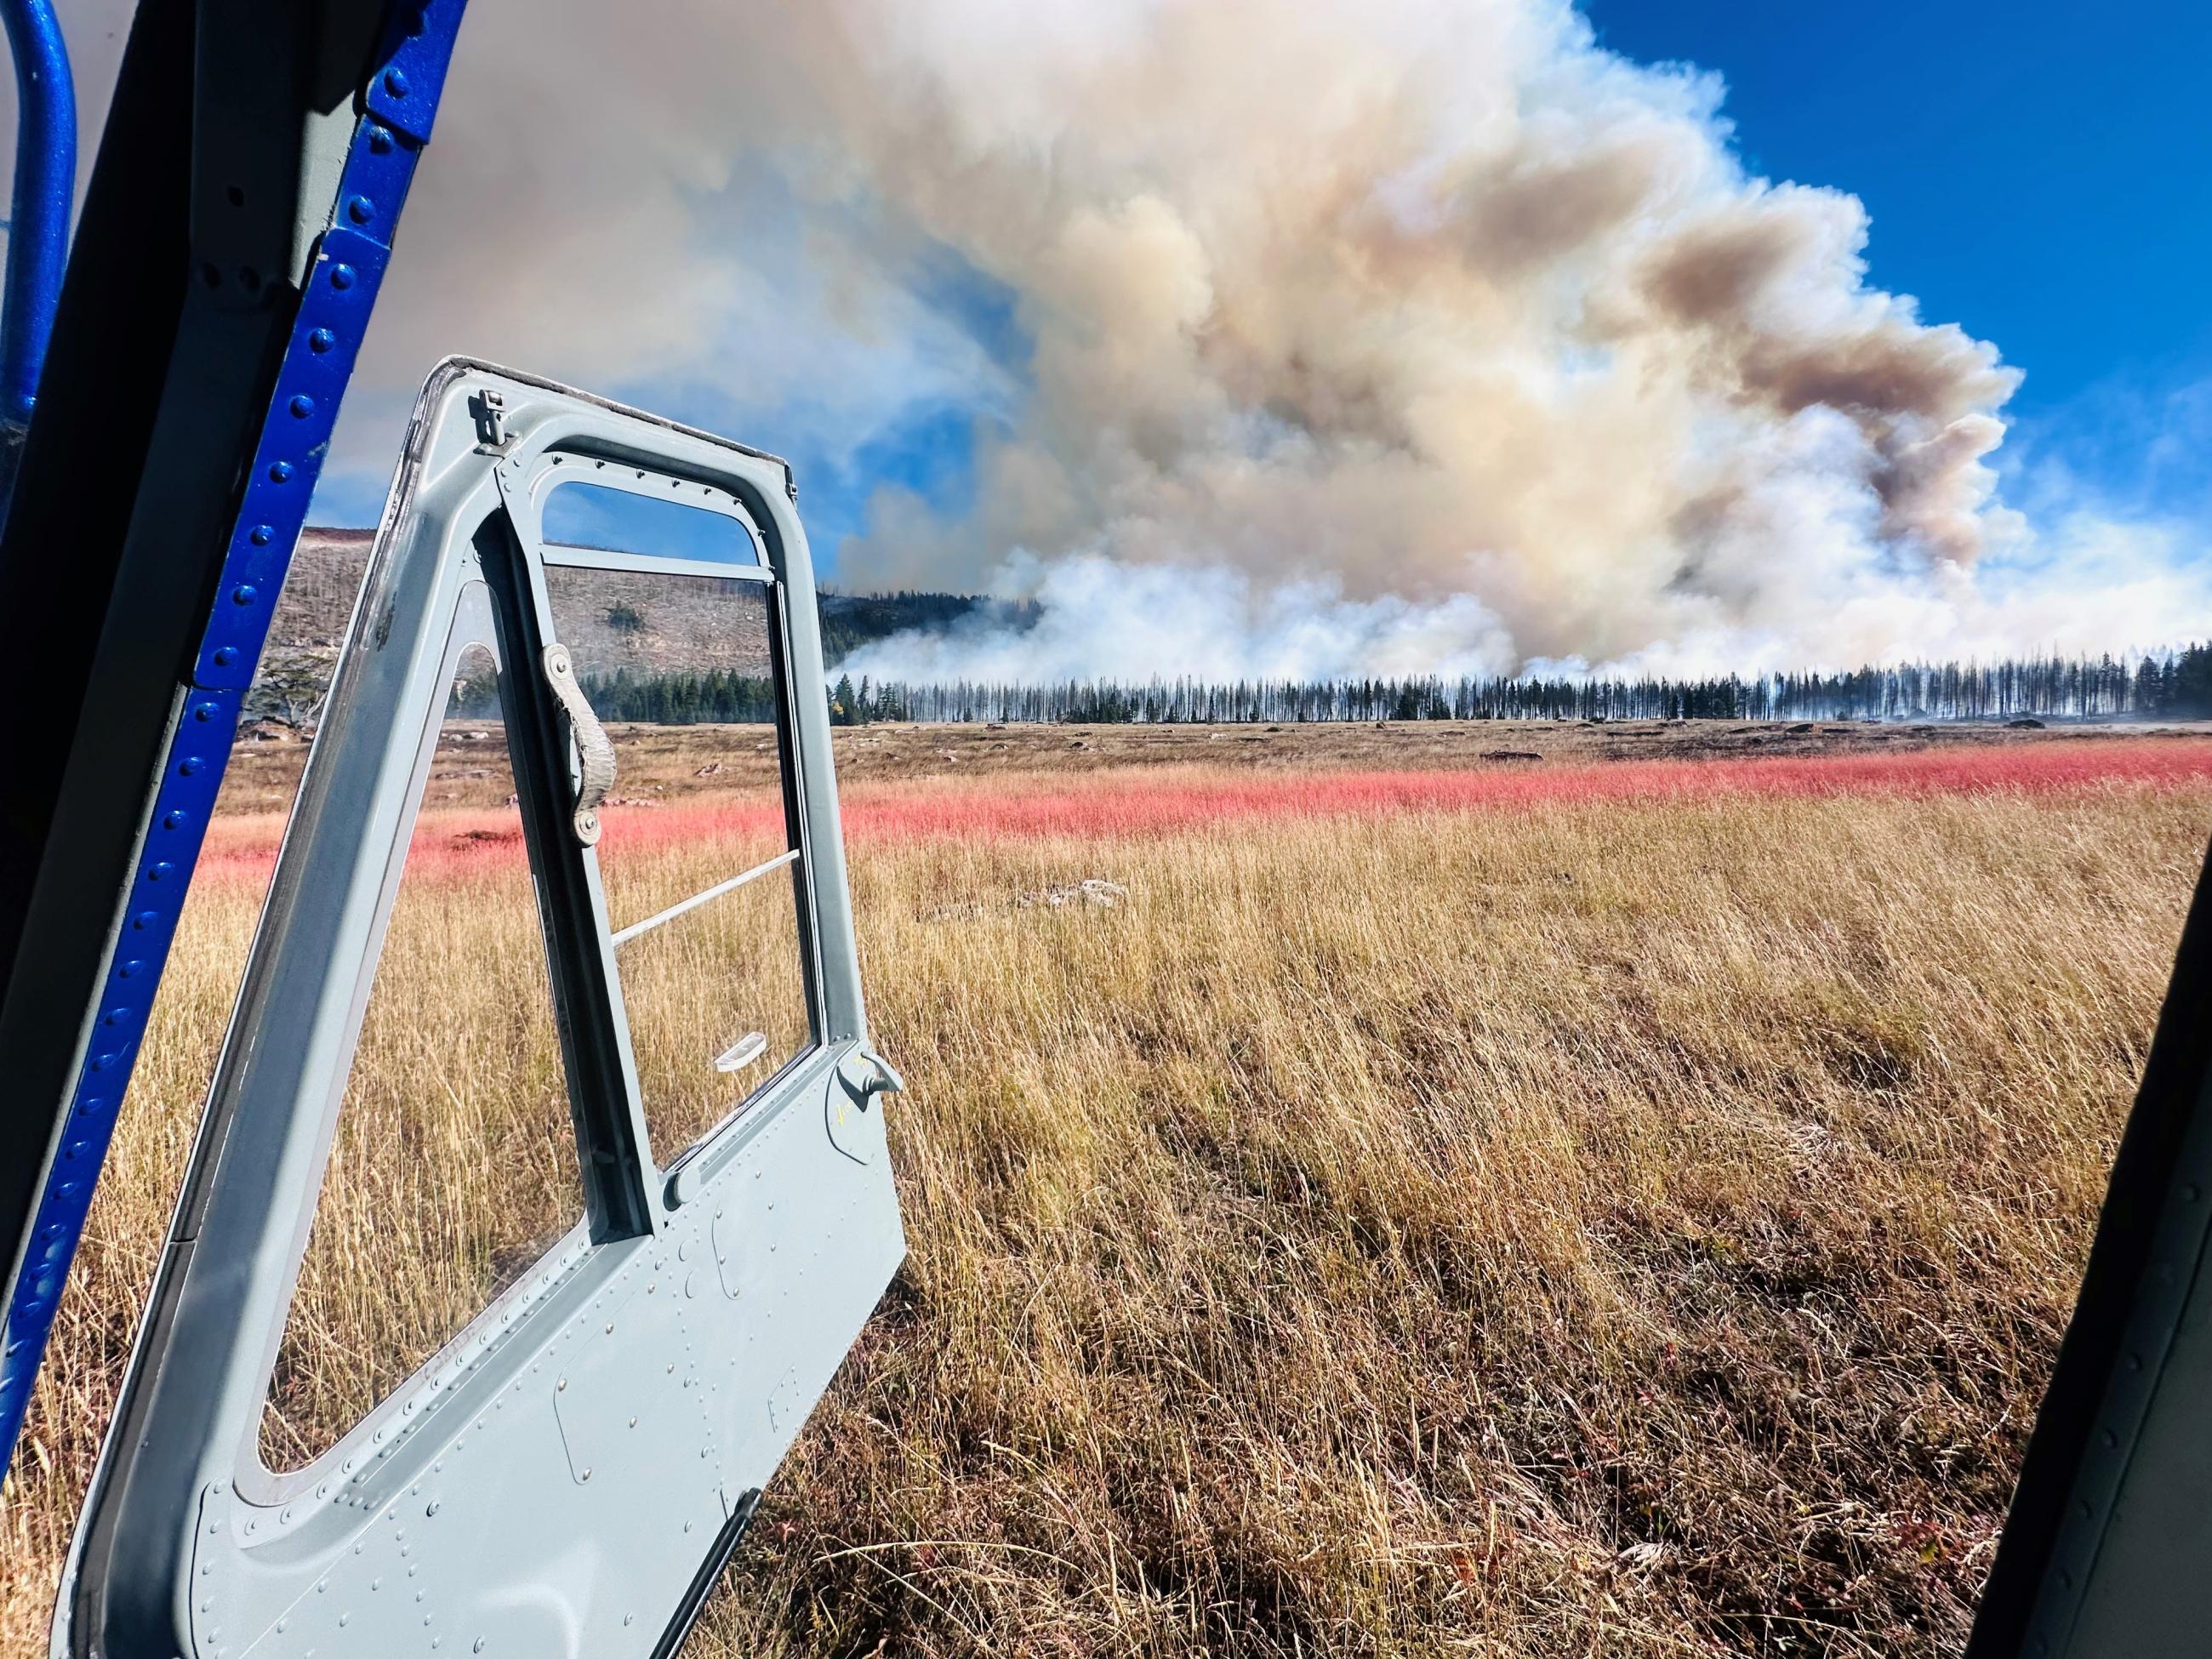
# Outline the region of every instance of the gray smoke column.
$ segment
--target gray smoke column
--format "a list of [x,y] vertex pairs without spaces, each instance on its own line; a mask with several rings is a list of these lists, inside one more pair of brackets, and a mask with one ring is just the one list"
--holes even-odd
[[863,664],[882,672],[1133,671],[1159,665],[1164,634],[1193,672],[1403,667],[1418,641],[1435,666],[1674,657],[1699,638],[1733,656],[1850,660],[1972,641],[1975,562],[2021,526],[1990,504],[2002,409],[2018,380],[1991,347],[1865,283],[1866,216],[1848,194],[1749,179],[1732,156],[1713,79],[1632,65],[1598,50],[1571,8],[1533,0],[1195,3],[918,8],[849,0],[817,14],[814,58],[849,182],[1011,289],[1034,346],[1027,396],[983,439],[978,501],[954,522],[887,493],[844,568],[881,582],[993,581],[1040,592],[1049,626],[1036,641],[901,641]]

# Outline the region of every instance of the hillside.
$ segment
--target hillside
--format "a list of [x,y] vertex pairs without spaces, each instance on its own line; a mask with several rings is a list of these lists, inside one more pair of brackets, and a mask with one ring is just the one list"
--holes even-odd
[[[585,673],[609,675],[625,668],[634,675],[704,668],[746,672],[761,661],[765,641],[757,629],[730,631],[727,614],[708,616],[689,599],[682,578],[610,573],[592,577],[593,604],[573,609],[569,641]],[[291,720],[307,718],[318,707],[349,624],[374,537],[367,530],[311,527],[304,531],[276,612],[253,702],[254,713]],[[825,590],[819,605],[825,662],[831,668],[860,647],[907,629],[940,629],[994,602],[978,596],[927,592],[853,594]]]

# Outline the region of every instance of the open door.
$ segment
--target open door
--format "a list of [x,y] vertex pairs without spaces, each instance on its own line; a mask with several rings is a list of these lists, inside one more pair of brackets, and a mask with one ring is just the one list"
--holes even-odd
[[[58,1654],[621,1656],[672,1653],[782,1455],[866,1320],[903,1253],[878,1097],[900,1085],[868,1043],[842,860],[811,566],[781,460],[509,371],[457,360],[441,365],[423,391],[277,870],[142,1334],[75,1544],[55,1629]],[[692,526],[668,536],[592,533],[594,522],[644,523],[673,502]]]

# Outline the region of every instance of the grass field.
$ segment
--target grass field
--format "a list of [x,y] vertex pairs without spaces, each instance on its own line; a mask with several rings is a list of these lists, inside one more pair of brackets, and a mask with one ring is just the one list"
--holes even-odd
[[[1355,734],[1186,733],[1140,754],[1141,733],[844,733],[848,838],[872,1022],[912,1091],[890,1109],[912,1255],[784,1470],[691,1650],[702,1654],[1917,1655],[1959,1649],[2064,1318],[2212,818],[2212,741],[2198,737],[1804,742],[1756,732]],[[0,1632],[10,1654],[40,1650],[54,1571],[123,1359],[265,878],[286,758],[254,755],[210,848],[0,1522]],[[361,1360],[292,1372],[277,1453],[331,1431],[402,1356],[439,1336],[522,1237],[558,1221],[374,1175],[342,1135],[328,1275],[307,1275],[325,1352]],[[495,943],[520,908],[495,786],[455,766],[418,838],[426,924],[406,951],[479,1028],[504,1000],[485,962],[535,963]],[[434,1046],[411,1059],[371,1024],[394,1087],[362,1134],[550,1141],[538,1033],[515,1024],[449,1111]],[[667,804],[611,812],[608,838],[648,893],[711,879],[702,830],[756,834],[759,778],[710,777],[636,739],[623,775]],[[408,1249],[360,1286],[369,1213],[402,1218]],[[1041,902],[1092,877],[1127,890],[1113,904]],[[403,1272],[405,1260],[465,1263],[451,1280]]]

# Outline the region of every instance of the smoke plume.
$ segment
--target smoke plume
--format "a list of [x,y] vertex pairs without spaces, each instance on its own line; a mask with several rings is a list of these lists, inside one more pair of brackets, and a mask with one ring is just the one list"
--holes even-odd
[[473,0],[439,135],[416,188],[337,463],[380,476],[408,394],[435,357],[461,349],[589,384],[842,469],[920,422],[952,422],[973,439],[973,481],[948,490],[878,489],[835,557],[842,583],[988,589],[1039,599],[1041,623],[1023,635],[896,640],[868,653],[870,671],[913,675],[1505,670],[1538,662],[1752,669],[1996,650],[2154,645],[2212,623],[2212,581],[2160,526],[2118,522],[2080,500],[2009,510],[1993,468],[2017,375],[1995,348],[1868,282],[1866,213],[1842,191],[1751,177],[1735,156],[1716,77],[1614,57],[1565,0],[823,0],[799,8],[754,0]]

